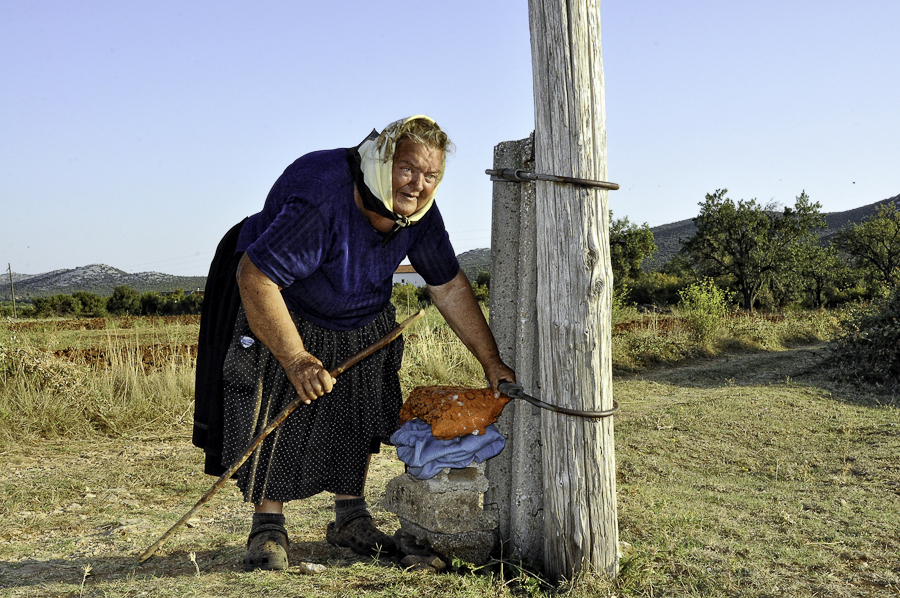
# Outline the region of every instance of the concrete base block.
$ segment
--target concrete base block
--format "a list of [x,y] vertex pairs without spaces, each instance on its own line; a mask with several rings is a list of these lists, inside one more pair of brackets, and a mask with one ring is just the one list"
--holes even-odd
[[497,542],[497,530],[483,531],[472,531],[450,534],[435,532],[426,529],[400,517],[400,531],[418,539],[418,543],[426,542],[433,551],[442,556],[449,562],[456,558],[476,566],[486,564],[490,559],[490,555]]
[[406,472],[388,481],[383,504],[385,509],[397,515],[402,526],[397,535],[401,540],[401,549],[408,554],[432,551],[450,560],[457,558],[477,565],[486,564],[497,541],[498,518],[496,513],[485,511],[483,507],[483,493],[488,489],[488,482],[484,474],[484,463],[458,469],[447,468],[431,479],[419,480]]
[[[389,481],[385,489],[384,508],[389,511],[430,531],[447,534],[455,534],[472,531],[490,531],[498,526],[497,514],[485,512],[483,508],[483,488],[488,484],[483,475],[473,470],[466,472],[466,468],[461,470],[450,470],[449,475],[446,471],[429,480],[419,480],[406,472]],[[453,472],[462,472],[455,476]],[[436,479],[443,476],[442,480]]]

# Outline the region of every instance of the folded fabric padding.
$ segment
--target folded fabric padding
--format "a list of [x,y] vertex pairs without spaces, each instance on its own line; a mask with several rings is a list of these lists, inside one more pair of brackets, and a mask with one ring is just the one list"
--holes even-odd
[[505,445],[505,437],[492,425],[487,425],[484,434],[470,434],[448,440],[437,439],[432,434],[431,426],[420,419],[414,419],[405,423],[390,439],[397,449],[399,459],[407,464],[409,472],[419,479],[431,479],[445,467],[456,468],[465,468],[473,462],[480,463],[500,453]]

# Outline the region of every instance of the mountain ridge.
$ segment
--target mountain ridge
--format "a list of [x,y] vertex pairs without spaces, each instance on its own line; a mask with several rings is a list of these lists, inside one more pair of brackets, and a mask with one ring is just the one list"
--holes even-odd
[[[79,291],[89,291],[101,296],[110,296],[116,286],[126,285],[141,293],[149,291],[169,292],[181,289],[186,291],[205,288],[206,276],[194,277],[177,276],[156,272],[129,273],[105,264],[91,264],[80,268],[62,269],[34,275],[11,272],[17,300],[59,294],[69,294]],[[646,271],[658,270],[680,251],[682,243],[697,231],[692,218],[651,228],[658,250],[651,259],[645,260],[644,267]],[[900,195],[846,211],[822,214],[829,227],[819,232],[822,240],[830,240],[842,229],[852,223],[859,224],[865,217],[875,214],[879,206],[892,202],[900,203]],[[490,248],[480,248],[460,253],[457,258],[463,271],[473,282],[481,272],[490,272],[491,266]],[[0,301],[10,301],[8,275],[0,276]]]
[[[673,257],[678,254],[684,241],[691,237],[697,230],[692,218],[650,228],[654,236],[654,240],[658,248],[657,252],[643,263],[645,271],[655,271],[660,269]],[[876,214],[879,206],[894,202],[900,205],[900,194],[863,206],[840,212],[822,213],[828,227],[819,231],[820,240],[831,241],[839,231],[851,224],[859,224],[865,217]]]
[[[78,291],[91,292],[101,296],[110,296],[116,286],[126,285],[141,293],[150,291],[169,292],[181,289],[188,291],[204,288],[206,277],[186,277],[154,272],[129,273],[105,264],[92,264],[70,269],[61,269],[33,275],[12,273],[14,290],[17,300],[59,294],[71,294]],[[6,285],[0,285],[0,300],[7,301],[11,300],[7,276]]]

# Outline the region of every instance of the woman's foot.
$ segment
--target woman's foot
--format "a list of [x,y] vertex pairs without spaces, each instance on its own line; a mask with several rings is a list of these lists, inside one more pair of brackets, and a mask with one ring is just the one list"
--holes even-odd
[[257,569],[268,570],[282,570],[288,568],[288,560],[287,551],[289,544],[289,539],[284,524],[285,520],[283,515],[267,514],[254,514],[252,529],[248,538],[247,551],[243,560],[243,570],[249,572]]
[[397,547],[393,538],[380,531],[374,524],[368,511],[364,510],[354,513],[343,520],[338,527],[333,521],[327,525],[326,539],[330,544],[350,549],[355,553],[366,556],[378,555],[383,556],[394,556],[397,552]]

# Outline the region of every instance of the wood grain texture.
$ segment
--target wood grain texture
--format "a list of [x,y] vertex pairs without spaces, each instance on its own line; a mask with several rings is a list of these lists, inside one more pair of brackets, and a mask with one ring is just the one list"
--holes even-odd
[[[554,183],[536,182],[538,320],[543,400],[574,409],[594,411],[612,408],[611,361],[611,322],[612,276],[609,253],[607,191]],[[600,29],[600,3],[596,0],[529,0],[535,103],[535,152],[536,172],[606,181],[606,145],[605,104]],[[548,412],[542,412],[544,491],[544,569],[549,576],[567,579],[585,569],[617,574],[617,526],[613,418],[591,420]]]

